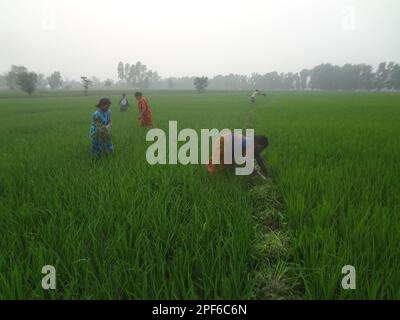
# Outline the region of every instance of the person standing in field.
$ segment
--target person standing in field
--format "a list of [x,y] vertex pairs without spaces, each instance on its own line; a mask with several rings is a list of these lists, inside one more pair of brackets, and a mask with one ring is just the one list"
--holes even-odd
[[[218,139],[213,151],[213,153],[209,160],[207,167],[208,172],[211,174],[215,174],[218,169],[223,169],[229,167],[235,167],[236,165],[234,162],[234,145],[242,145],[242,155],[246,154],[246,147],[249,143],[253,145],[249,146],[254,148],[254,158],[259,167],[261,171],[260,173],[255,166],[255,172],[260,175],[264,178],[268,175],[266,164],[264,160],[261,155],[262,151],[268,147],[269,143],[268,138],[262,135],[258,135],[254,136],[254,141],[240,134],[231,133],[222,136]],[[232,164],[227,164],[225,160],[225,146],[227,146],[227,152],[231,153],[232,157]],[[216,163],[219,161],[219,164]]]
[[112,142],[110,129],[112,128],[112,123],[110,107],[111,107],[111,103],[110,99],[106,98],[102,98],[96,106],[99,109],[93,113],[92,120],[92,124],[90,132],[90,136],[92,140],[92,151],[94,155],[99,156],[110,154],[114,152],[114,147]]
[[129,106],[129,102],[127,98],[125,92],[124,94],[123,92],[122,97],[119,102],[120,110],[122,112],[124,112],[128,110]]
[[137,99],[138,103],[139,115],[138,119],[141,127],[154,127],[154,123],[152,117],[152,113],[149,102],[148,102],[147,98],[143,96],[141,92],[136,92],[135,95],[136,100]]
[[265,93],[261,93],[258,89],[256,89],[251,96],[251,102],[254,103],[255,103],[256,100],[256,96],[259,95],[263,95],[265,98],[266,94]]

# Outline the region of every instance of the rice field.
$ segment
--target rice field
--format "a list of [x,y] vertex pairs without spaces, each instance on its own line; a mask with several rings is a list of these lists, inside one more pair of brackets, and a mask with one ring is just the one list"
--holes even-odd
[[[400,151],[400,93],[300,93],[274,92],[250,105],[248,92],[209,92],[201,95],[190,92],[152,92],[148,94],[157,127],[167,130],[169,120],[177,120],[179,128],[242,128],[253,126],[258,134],[267,134],[270,140],[270,148],[265,154],[272,175],[271,186],[279,194],[283,231],[267,229],[261,252],[258,245],[263,236],[256,218],[262,196],[256,204],[250,178],[225,175],[210,177],[202,165],[176,165],[150,166],[146,161],[145,130],[138,127],[136,106],[130,94],[131,109],[126,113],[120,113],[117,107],[118,93],[106,93],[112,100],[114,155],[99,161],[90,156],[89,128],[95,104],[105,93],[96,93],[85,98],[78,93],[41,94],[31,98],[1,93],[0,101],[0,299],[243,299],[266,298],[345,299],[400,298],[400,252],[397,247],[400,240],[399,195]],[[357,272],[357,290],[341,289],[341,267],[347,264],[354,265]],[[44,265],[54,265],[57,271],[57,290],[43,290],[41,269]],[[260,280],[277,293],[282,281],[294,294],[259,295]],[[270,192],[260,187],[255,192]]]
[[[400,94],[378,93],[318,93],[271,95],[269,104],[257,106],[254,112],[255,127],[261,132],[267,132],[272,143],[267,157],[282,195],[288,223],[293,234],[294,260],[299,264],[297,273],[302,278],[304,298],[379,299],[400,299],[400,252],[397,246],[400,241],[400,181]],[[341,270],[344,265],[352,265],[356,268],[357,290],[342,290],[340,285],[342,277]]]

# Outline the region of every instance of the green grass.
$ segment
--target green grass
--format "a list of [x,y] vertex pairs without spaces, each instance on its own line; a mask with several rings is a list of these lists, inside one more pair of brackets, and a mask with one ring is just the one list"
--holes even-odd
[[[280,279],[288,266],[284,263],[288,241],[291,247],[293,283],[300,280],[302,295],[306,298],[400,298],[399,243],[399,177],[400,94],[340,93],[273,93],[250,106],[247,93],[216,92],[200,95],[189,92],[154,92],[149,95],[157,127],[168,129],[168,120],[177,120],[179,128],[241,128],[254,123],[257,132],[269,135],[271,146],[266,155],[277,187],[283,198],[283,214],[291,235],[289,240],[286,232],[270,229],[263,238],[254,222],[255,203],[247,186],[248,178],[225,175],[209,177],[203,166],[149,166],[145,158],[145,131],[137,126],[137,111],[134,105],[128,113],[119,113],[116,106],[119,96],[108,92],[114,103],[113,118],[113,140],[116,152],[112,157],[97,162],[90,157],[89,128],[94,105],[100,95],[81,97],[71,94],[40,94],[32,99],[3,93],[0,105],[0,298],[53,298],[64,299],[123,298],[146,299],[204,298],[251,299],[259,283],[272,275],[273,280]],[[341,267],[346,264],[355,265],[357,272],[357,291],[341,290]],[[57,272],[57,291],[46,291],[41,288],[41,267],[47,264],[55,265]],[[256,254],[276,260],[273,268],[260,278],[251,276],[253,260]],[[271,219],[271,212],[262,213],[262,219]],[[254,243],[257,233],[263,242]]]
[[[256,128],[270,137],[269,163],[284,200],[287,220],[293,233],[293,244],[295,251],[295,260],[300,264],[297,271],[303,280],[305,298],[355,298],[359,299],[400,298],[400,252],[397,247],[400,242],[399,178],[400,172],[400,94],[359,93],[318,93],[296,94],[270,94],[268,105],[260,104],[253,111]],[[357,290],[342,290],[340,286],[342,276],[341,269],[346,263],[356,268]]]
[[[94,104],[99,97],[69,97],[61,98],[4,99],[0,101],[1,170],[0,241],[0,298],[11,298],[99,298],[248,298],[252,291],[252,282],[247,280],[246,266],[252,234],[251,207],[242,183],[232,176],[225,176],[217,179],[209,177],[203,166],[149,166],[145,158],[145,132],[138,127],[136,106],[128,113],[121,114],[115,109],[113,113],[115,156],[99,161],[91,160],[89,149],[89,128]],[[240,127],[245,110],[235,97],[214,96],[180,95],[150,96],[157,126],[167,129],[169,119],[178,120],[179,128],[191,127],[198,128],[233,126]],[[50,293],[41,289],[41,267],[48,263],[57,267],[58,289]]]

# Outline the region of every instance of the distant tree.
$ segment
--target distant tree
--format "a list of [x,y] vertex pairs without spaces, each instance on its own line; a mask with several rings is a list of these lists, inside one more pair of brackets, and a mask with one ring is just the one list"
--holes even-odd
[[273,72],[267,73],[263,75],[258,73],[253,73],[250,78],[249,81],[250,86],[252,89],[257,88],[263,90],[282,90],[287,86],[289,90],[293,85],[292,73],[288,79],[287,75],[283,73],[279,74],[275,71]]
[[108,88],[110,88],[113,84],[113,80],[111,79],[106,79],[104,82],[104,86]]
[[[371,66],[366,64],[347,64],[340,66],[327,63],[318,65],[311,69],[304,69],[297,73],[290,72],[286,73],[271,72],[263,74],[257,73],[253,73],[250,77],[231,73],[227,75],[218,75],[207,81],[208,87],[221,90],[228,89],[232,90],[253,89],[255,88],[267,90],[357,90],[386,89],[398,90],[398,77],[399,68],[397,64],[392,62],[390,63],[382,62],[375,72]],[[120,71],[124,70],[125,82],[136,87],[147,88],[151,86],[169,88],[190,89],[196,82],[199,86],[199,92],[203,92],[207,86],[202,87],[201,83],[203,78],[185,77],[172,78],[161,79],[156,72],[147,69],[147,67],[139,61],[134,65],[119,63]],[[124,83],[121,79],[119,83]]]
[[47,80],[49,85],[51,89],[57,89],[61,88],[61,87],[63,83],[62,76],[61,78],[61,73],[58,71],[54,72],[47,78]]
[[257,88],[263,90],[263,89],[267,89],[268,85],[267,84],[267,77],[265,77],[262,75],[258,73],[252,73],[250,80],[252,88]]
[[151,70],[147,70],[147,66],[139,61],[135,63],[137,64],[133,64],[125,63],[124,69],[121,61],[118,67],[120,81],[122,81],[122,74],[124,80],[127,83],[134,86],[138,88],[145,89],[149,87],[153,84],[160,83],[162,78],[155,72]]
[[144,71],[143,76],[141,80],[138,84],[138,86],[142,89],[146,89],[150,87],[151,86],[156,85],[161,82],[161,78],[158,74],[157,72],[153,72],[152,70],[147,70],[149,71]]
[[45,90],[47,88],[48,84],[48,82],[45,77],[44,74],[38,74],[37,83],[37,89],[40,90]]
[[293,89],[297,90],[301,90],[301,86],[300,77],[299,73],[294,73],[293,76]]
[[147,70],[147,66],[138,61],[136,64],[131,66],[130,75],[129,80],[130,78],[130,83],[131,83],[135,86],[142,89],[149,85],[149,83],[148,78],[146,81],[147,75],[148,77]]
[[168,89],[174,89],[175,87],[175,83],[173,79],[172,78],[168,78],[167,81],[167,85]]
[[396,90],[400,90],[400,65],[398,64],[396,64],[392,72],[391,78],[392,84],[392,88]]
[[142,79],[140,84],[139,85],[140,88],[143,89],[148,89],[150,87],[153,80],[154,76],[153,72],[150,69],[149,71],[145,72]]
[[[275,72],[271,72],[264,75],[265,81],[265,89],[275,90],[279,90],[283,89],[282,83],[283,81],[280,74],[277,73],[279,72],[273,71]],[[258,89],[258,86],[254,86],[257,87]]]
[[144,73],[144,78],[143,76],[141,87],[142,89],[146,89],[150,87],[153,81],[155,81],[155,79],[157,76],[157,74],[151,70],[149,70]]
[[147,70],[147,66],[139,61],[137,61],[135,66],[136,70],[137,77],[136,82],[140,86],[141,82],[142,84],[144,80],[145,79]]
[[310,86],[312,89],[323,90],[337,90],[340,83],[340,79],[338,76],[340,68],[331,64],[327,63],[328,64],[322,64],[315,67],[310,71]]
[[129,63],[126,63],[124,67],[124,80],[129,83],[130,83],[130,74],[131,68]]
[[126,80],[125,77],[125,70],[123,62],[119,62],[118,65],[118,78],[120,81],[124,81]]
[[365,64],[361,64],[360,67],[360,88],[362,89],[369,90],[373,88],[373,70],[372,66]]
[[301,90],[306,90],[308,87],[308,82],[309,74],[310,74],[309,70],[305,69],[304,69],[300,71],[300,82]]
[[386,67],[386,62],[383,62],[378,65],[378,68],[375,74],[375,85],[376,89],[381,90],[386,87],[386,83],[388,76],[388,71]]
[[285,90],[292,90],[295,88],[294,85],[294,74],[291,72],[287,73],[282,73],[281,76],[283,88]]
[[162,80],[158,73],[152,70],[148,70],[146,65],[139,61],[134,64],[119,62],[118,67],[118,73],[119,83],[123,84],[124,83],[128,84],[141,89],[146,89],[153,85],[157,85],[161,86]]
[[26,67],[22,66],[11,65],[11,70],[7,73],[6,78],[6,83],[8,88],[12,90],[14,90],[18,88],[19,86],[17,82],[18,80],[18,75],[25,72],[28,72],[28,69]]
[[22,72],[17,75],[17,83],[18,85],[21,89],[22,90],[30,95],[36,90],[37,82],[37,74],[33,72]]
[[387,87],[390,89],[399,90],[400,90],[400,65],[393,62],[390,62],[387,67],[388,73]]
[[357,65],[350,64],[346,64],[341,67],[334,66],[334,72],[336,72],[332,75],[334,82],[335,80],[335,85],[329,89],[338,90],[336,89],[343,90],[355,90],[359,88],[360,71]]
[[208,77],[202,76],[204,77],[196,77],[193,82],[193,83],[195,87],[198,92],[199,93],[203,93],[208,85]]
[[90,78],[91,82],[91,86],[97,88],[95,87],[99,88],[97,87],[102,87],[104,83],[100,80],[101,79],[95,76],[94,76]]
[[[388,82],[389,78],[391,65],[386,66],[386,63],[381,63],[375,73],[370,65],[364,64],[346,64],[342,66],[327,64],[322,64],[315,67],[309,72],[309,81],[311,89],[330,90],[367,90],[376,89],[380,90],[389,86]],[[304,81],[305,76],[301,75],[302,81]],[[302,89],[304,86],[304,82],[302,82]]]
[[88,94],[89,87],[90,87],[92,83],[93,82],[86,77],[87,76],[82,76],[81,78],[83,89],[84,87],[84,95],[87,96]]

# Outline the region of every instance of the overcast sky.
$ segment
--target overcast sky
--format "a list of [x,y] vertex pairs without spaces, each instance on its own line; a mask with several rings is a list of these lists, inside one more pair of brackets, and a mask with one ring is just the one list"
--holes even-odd
[[57,70],[70,79],[83,75],[117,79],[117,65],[119,61],[134,63],[139,60],[162,76],[209,75],[234,73],[247,74],[254,72],[284,71],[299,71],[323,62],[331,62],[336,64],[353,63],[369,63],[375,66],[381,61],[400,61],[400,0],[164,0],[0,0],[0,73],[7,71],[11,64],[24,65],[35,72],[48,74]]

